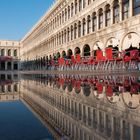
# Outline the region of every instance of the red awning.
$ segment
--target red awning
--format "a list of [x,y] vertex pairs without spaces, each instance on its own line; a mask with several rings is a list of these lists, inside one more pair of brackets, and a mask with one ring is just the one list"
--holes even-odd
[[0,61],[5,61],[12,60],[12,57],[10,56],[0,56]]

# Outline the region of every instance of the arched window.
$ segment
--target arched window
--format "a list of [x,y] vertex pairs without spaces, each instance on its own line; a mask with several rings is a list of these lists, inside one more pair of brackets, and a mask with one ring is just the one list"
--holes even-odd
[[62,34],[62,45],[64,41],[64,35],[63,30],[61,34]]
[[73,26],[71,26],[71,40],[73,40]]
[[86,4],[85,0],[83,0],[83,8],[85,8]]
[[70,38],[70,31],[68,27],[67,29],[67,42],[69,42]]
[[81,37],[81,21],[79,21],[78,24],[78,37]]
[[66,29],[64,32],[64,41],[66,44]]
[[122,12],[123,20],[124,20],[128,18],[129,16],[129,0],[123,0],[123,4],[122,2],[123,8],[122,7],[123,10],[123,14]]
[[97,20],[95,11],[92,15],[92,30],[93,32],[96,31],[97,27]]
[[82,24],[83,24],[83,34],[82,35],[84,36],[86,32],[86,21],[84,17]]
[[59,16],[57,16],[57,26],[59,26]]
[[83,49],[83,56],[90,56],[90,46],[87,44],[86,44]]
[[60,16],[60,26],[62,22],[61,12],[59,18]]
[[105,14],[105,26],[110,26],[111,22],[111,18],[109,17],[111,17],[110,13],[111,15],[110,9],[110,5],[108,5],[110,4],[106,5],[106,7],[105,11],[106,9]]
[[75,54],[80,54],[81,52],[80,48],[78,47],[76,47],[75,50]]
[[54,27],[58,26],[57,25],[57,18],[55,16],[55,23]]
[[72,2],[71,7],[71,17],[73,17],[73,13],[74,7]]
[[134,0],[133,11],[134,15],[136,15],[140,13],[140,0]]
[[67,21],[67,9],[65,9],[65,21]]
[[70,17],[70,6],[68,6],[68,20]]
[[59,33],[59,45],[61,45],[61,33]]
[[11,50],[9,49],[7,53],[9,57],[10,55],[11,57]]
[[82,9],[82,0],[79,0],[79,11],[83,10]]
[[75,0],[75,14],[77,14],[77,0]]
[[119,21],[119,15],[120,17],[119,12],[119,4],[118,0],[114,0],[114,6],[113,4],[114,11],[114,15],[113,20],[114,18],[114,23],[120,22]]
[[1,56],[4,56],[5,54],[5,50],[3,49],[1,49]]
[[87,20],[87,33],[88,35],[91,31],[91,19],[90,15],[88,15]]
[[77,24],[75,22],[74,27],[74,39],[76,39],[77,35]]
[[64,11],[62,11],[62,23],[64,23]]
[[18,85],[16,83],[14,86],[14,92],[18,92]]
[[91,0],[88,0],[88,5],[91,4]]
[[103,28],[103,10],[101,8],[99,11],[99,29]]

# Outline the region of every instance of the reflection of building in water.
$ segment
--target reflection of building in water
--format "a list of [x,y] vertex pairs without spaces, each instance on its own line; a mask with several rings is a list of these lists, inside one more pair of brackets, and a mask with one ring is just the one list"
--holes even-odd
[[18,70],[19,68],[19,56],[20,58],[19,54],[19,51],[20,43],[17,41],[0,40],[0,70]]
[[[21,92],[23,99],[41,114],[45,118],[52,124],[56,130],[62,134],[66,135],[73,140],[89,140],[93,139],[98,140],[110,139],[127,140],[137,140],[140,129],[139,130],[140,122],[139,118],[140,116],[139,107],[140,102],[136,102],[137,104],[135,105],[135,99],[139,101],[139,94],[132,95],[132,98],[125,96],[126,92],[119,93],[124,90],[124,85],[120,85],[125,81],[119,81],[119,86],[117,91],[117,87],[113,90],[110,86],[114,87],[113,81],[117,80],[109,77],[101,77],[101,79],[95,78],[88,78],[81,77],[76,80],[75,76],[71,79],[68,77],[62,77],[60,78],[56,77],[52,79],[52,77],[42,77],[41,81],[38,74],[37,80],[28,80],[21,80]],[[134,109],[130,107],[132,106],[128,106],[130,101],[138,108]],[[126,77],[118,77],[123,79]],[[100,84],[98,87],[99,82],[100,80]],[[99,95],[102,94],[102,96]]]
[[19,100],[19,84],[20,86],[18,79],[19,81],[19,75],[15,74],[5,74],[7,75],[3,74],[0,74],[0,79],[1,77],[0,82],[0,101],[8,101]]

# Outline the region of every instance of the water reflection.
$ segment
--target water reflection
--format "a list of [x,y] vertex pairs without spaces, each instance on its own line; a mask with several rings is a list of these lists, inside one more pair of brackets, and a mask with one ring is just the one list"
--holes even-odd
[[24,75],[22,76],[20,92],[23,100],[32,107],[35,111],[39,113],[41,117],[45,119],[48,124],[53,127],[53,128],[62,138],[76,140],[104,140],[102,139],[111,140],[136,140],[140,139],[140,119],[139,121],[140,113],[140,81],[139,77],[135,76],[112,76],[108,75],[96,76],[69,75],[68,75]]
[[1,102],[6,101],[12,101],[19,100],[19,75],[17,74],[0,74],[0,100]]
[[35,115],[37,115],[37,113],[32,110],[30,106],[27,106],[26,108],[27,103],[24,102],[20,93],[20,76],[21,75],[12,73],[2,74],[1,72],[0,77],[0,140],[52,140],[56,139],[54,138],[49,130],[49,129],[43,125]]

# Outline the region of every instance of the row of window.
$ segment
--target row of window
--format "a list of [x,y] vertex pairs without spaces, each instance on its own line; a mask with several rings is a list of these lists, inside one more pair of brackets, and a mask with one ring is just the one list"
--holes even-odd
[[[105,13],[102,7],[98,11],[98,13],[94,12],[90,15],[87,15],[87,17],[82,19],[82,20],[75,23],[69,27],[68,27],[62,31],[60,31],[60,32],[49,40],[47,42],[48,49],[50,49],[53,47],[57,47],[55,46],[61,45],[65,43],[73,40],[79,37],[81,37],[96,31],[109,26],[113,23],[118,23],[120,20],[121,16],[122,16],[123,19],[127,19],[129,16],[130,7],[129,4],[129,0],[123,0],[122,7],[120,7],[118,0],[115,0],[114,3],[113,11],[111,11],[111,5],[109,4],[108,3],[105,7]],[[120,13],[121,8],[123,9],[121,14]],[[110,13],[113,12],[113,14]],[[138,7],[138,4],[137,5]],[[134,10],[135,12],[135,9]]]
[[[52,31],[54,29],[60,26],[61,25],[76,14],[86,7],[86,2],[88,6],[90,3],[91,5],[91,0],[88,0],[88,2],[85,0],[78,0],[80,1],[75,0],[75,2],[70,4],[68,7],[59,14],[49,23],[48,24],[47,31],[48,33]],[[119,4],[119,0],[114,0],[113,3],[113,17],[114,15],[113,23],[115,23],[119,21],[120,20],[119,17],[120,15],[119,11],[122,10],[122,19],[124,20],[128,18],[129,16],[129,11],[130,13],[129,6],[130,0],[122,0],[122,5]],[[134,0],[133,4],[132,2],[133,7],[133,11],[132,15],[136,15],[140,13],[140,1],[138,0]],[[106,14],[106,18],[109,19],[110,17],[110,7],[105,7]],[[103,18],[102,20],[103,11],[104,10],[98,10],[98,14],[102,17],[99,17],[102,22]],[[94,1],[96,0],[92,0]]]
[[16,58],[17,54],[17,49],[14,50],[10,49],[6,50],[4,49],[0,49],[0,56],[15,56]]
[[12,85],[5,85],[7,86],[3,85],[0,85],[0,93],[11,92],[18,92],[18,85],[16,84]]

